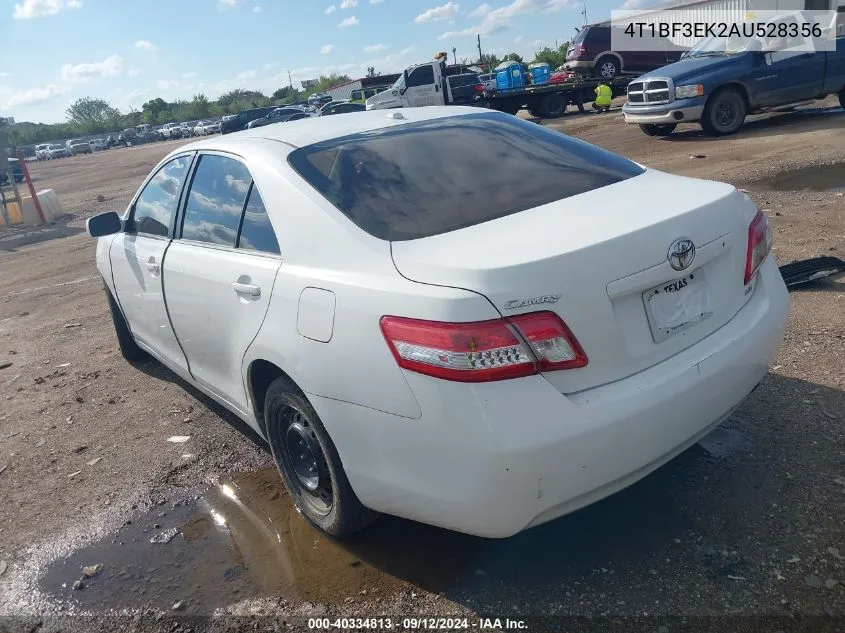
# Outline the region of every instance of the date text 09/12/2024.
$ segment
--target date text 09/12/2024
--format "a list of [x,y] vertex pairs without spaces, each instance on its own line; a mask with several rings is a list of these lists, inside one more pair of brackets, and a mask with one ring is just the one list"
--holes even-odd
[[446,617],[430,618],[408,617],[400,619],[379,617],[375,618],[312,618],[308,620],[308,628],[312,630],[397,630],[401,631],[428,630],[454,631],[459,630],[527,630],[527,624],[522,620],[512,620],[508,618],[480,618],[476,620],[467,618],[450,618]]

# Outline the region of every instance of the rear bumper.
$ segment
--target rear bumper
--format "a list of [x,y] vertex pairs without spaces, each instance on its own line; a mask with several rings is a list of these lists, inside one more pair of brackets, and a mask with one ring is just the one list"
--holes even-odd
[[788,312],[788,294],[772,258],[762,266],[753,296],[728,324],[682,353],[629,378],[565,397],[541,376],[476,385],[440,381],[407,371],[406,377],[422,408],[422,419],[413,420],[322,397],[309,396],[335,442],[349,480],[361,501],[372,509],[484,537],[506,537],[571,512],[629,486],[679,454],[728,417],[764,377],[781,344]]
[[594,61],[574,60],[572,61],[568,61],[563,64],[564,68],[568,70],[579,70],[590,69],[594,68]]

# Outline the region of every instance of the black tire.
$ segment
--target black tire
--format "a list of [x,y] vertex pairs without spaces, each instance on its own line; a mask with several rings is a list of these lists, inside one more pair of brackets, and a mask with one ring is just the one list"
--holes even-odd
[[529,113],[533,117],[537,118],[541,118],[544,116],[543,115],[540,109],[536,106],[530,106],[527,108]]
[[742,125],[747,113],[747,107],[744,99],[738,91],[732,88],[725,88],[714,93],[707,102],[701,121],[702,128],[710,135],[719,136],[735,133]]
[[553,93],[544,97],[540,109],[544,117],[549,118],[557,118],[566,114],[567,104],[567,100],[559,94]]
[[621,71],[621,67],[619,61],[616,57],[609,55],[605,55],[596,61],[594,69],[594,76],[603,79],[611,79],[617,77]]
[[495,104],[494,109],[509,114],[514,115],[514,116],[518,114],[520,107],[515,105],[507,104],[507,105],[499,103],[501,104]]
[[677,126],[676,124],[641,124],[640,127],[643,132],[648,136],[670,136]]
[[844,110],[845,108],[845,86],[838,94],[838,98],[840,105]]
[[148,354],[138,346],[133,337],[118,305],[108,287],[104,286],[120,351],[125,360],[132,362],[137,362],[145,360],[149,358]]
[[302,515],[319,529],[334,537],[344,537],[359,531],[374,521],[379,515],[361,504],[351,487],[336,449],[313,407],[296,385],[288,377],[279,377],[271,383],[266,394],[264,410],[268,439],[275,462],[293,502]]

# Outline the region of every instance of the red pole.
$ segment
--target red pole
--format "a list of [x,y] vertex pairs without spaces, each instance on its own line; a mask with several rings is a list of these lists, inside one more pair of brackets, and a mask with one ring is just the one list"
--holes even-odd
[[46,220],[39,200],[37,196],[27,167],[23,150],[19,148],[17,152],[17,157],[30,193],[34,205],[36,209],[42,224],[46,224]]

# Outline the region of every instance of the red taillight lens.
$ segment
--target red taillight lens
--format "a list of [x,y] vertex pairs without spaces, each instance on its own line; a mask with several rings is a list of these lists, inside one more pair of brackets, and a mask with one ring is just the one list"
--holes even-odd
[[746,286],[753,280],[759,267],[770,253],[772,245],[773,239],[766,215],[759,209],[748,228],[748,238],[747,255],[744,282]]
[[478,84],[474,85],[474,90],[477,92],[483,92],[484,90],[484,85],[482,84]]
[[542,371],[582,367],[587,364],[587,358],[578,342],[556,314],[549,312],[537,312],[512,318],[468,323],[446,323],[386,316],[381,321],[382,331],[400,367],[442,379],[464,382],[485,382],[532,375]]
[[549,371],[584,367],[587,363],[587,358],[580,344],[569,329],[556,313],[548,311],[520,315],[510,318],[509,322],[516,326],[530,346],[538,361],[538,371]]

